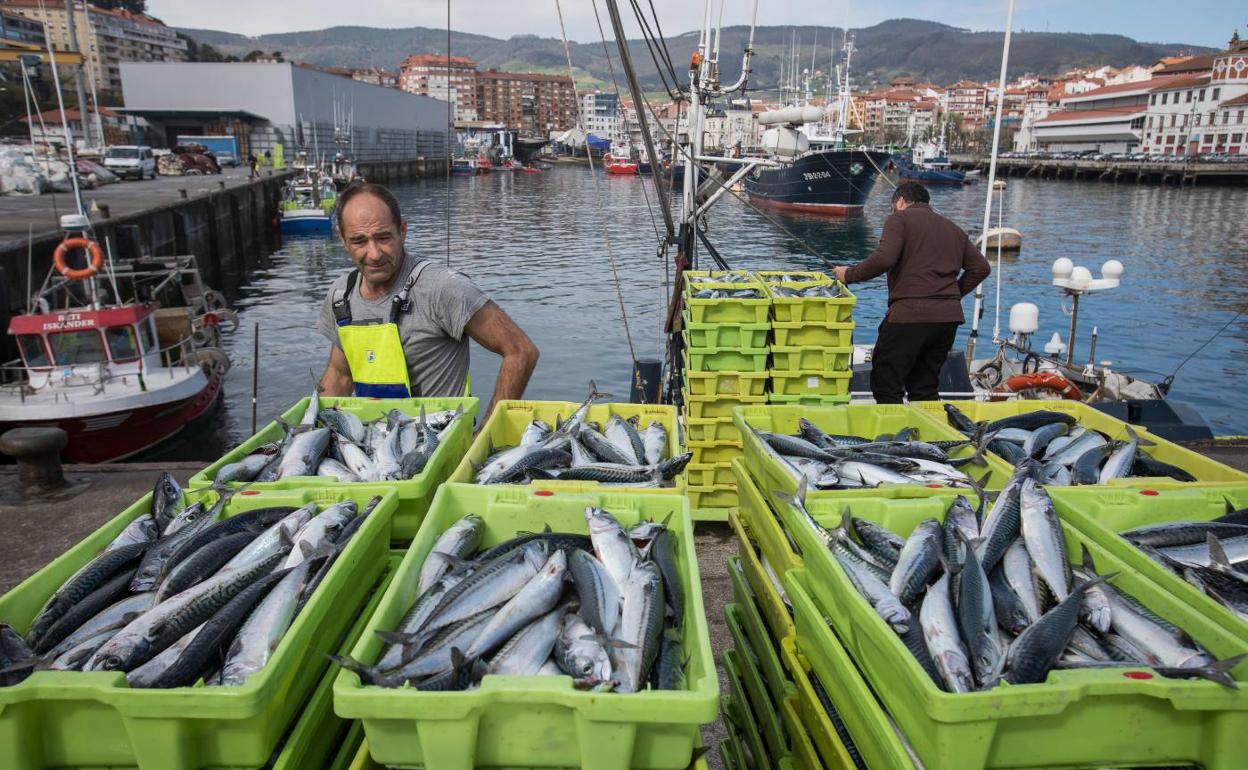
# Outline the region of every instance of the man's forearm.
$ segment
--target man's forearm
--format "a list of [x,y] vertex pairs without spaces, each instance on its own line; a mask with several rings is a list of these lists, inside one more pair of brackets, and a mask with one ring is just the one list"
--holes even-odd
[[537,363],[538,358],[536,348],[503,356],[491,401],[481,420],[482,425],[488,418],[496,404],[502,400],[514,400],[522,398],[525,390]]

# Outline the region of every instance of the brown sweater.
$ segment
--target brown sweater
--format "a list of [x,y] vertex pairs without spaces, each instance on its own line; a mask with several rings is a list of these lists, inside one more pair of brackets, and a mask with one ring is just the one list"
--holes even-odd
[[964,322],[960,299],[975,289],[990,273],[990,264],[959,227],[930,208],[928,204],[915,203],[887,218],[878,247],[870,256],[847,271],[847,282],[851,283],[869,280],[887,272],[888,296],[887,320],[891,323],[909,323]]

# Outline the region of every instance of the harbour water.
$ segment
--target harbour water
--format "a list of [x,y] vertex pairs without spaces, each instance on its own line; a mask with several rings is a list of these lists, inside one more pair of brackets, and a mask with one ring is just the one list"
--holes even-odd
[[[584,394],[589,381],[626,400],[632,356],[659,358],[669,276],[656,252],[656,228],[663,226],[648,178],[597,176],[582,167],[559,167],[537,175],[496,174],[451,180],[449,221],[446,180],[428,180],[395,188],[409,223],[407,248],[449,264],[472,278],[530,334],[543,354],[526,396],[536,399],[572,399]],[[1041,348],[1055,330],[1065,339],[1069,322],[1051,282],[1050,264],[1063,255],[1099,274],[1101,264],[1112,257],[1125,265],[1122,287],[1083,300],[1075,359],[1086,362],[1093,325],[1100,331],[1096,359],[1158,382],[1248,304],[1248,190],[1234,187],[1178,188],[1011,179],[1004,193],[1004,224],[1024,232],[1022,254],[1003,256],[1000,327],[1005,335],[1010,304],[1027,300],[1041,307],[1041,330],[1033,340]],[[206,460],[250,434],[253,327],[260,324],[260,369],[257,414],[261,425],[308,392],[324,367],[329,345],[313,328],[329,284],[351,264],[337,240],[290,240],[270,254],[255,254],[242,274],[214,277],[238,311],[243,326],[226,341],[234,366],[226,382],[224,410],[206,434],[185,437],[167,456]],[[787,232],[729,195],[710,216],[708,235],[732,267],[759,269],[821,269],[862,259],[875,245],[888,212],[890,185],[880,180],[861,218],[834,220],[771,215]],[[1248,373],[1248,316],[1242,316],[1180,369],[1171,396],[1197,408],[1219,434],[1248,434],[1248,416],[1240,406]],[[933,191],[933,206],[963,226],[977,228],[983,215],[984,183]],[[872,342],[886,304],[883,278],[857,286],[856,342]],[[474,346],[472,362],[473,393],[488,401],[494,385],[497,358]],[[996,276],[988,281],[980,354],[993,338]],[[621,318],[620,295],[627,315],[627,329]]]

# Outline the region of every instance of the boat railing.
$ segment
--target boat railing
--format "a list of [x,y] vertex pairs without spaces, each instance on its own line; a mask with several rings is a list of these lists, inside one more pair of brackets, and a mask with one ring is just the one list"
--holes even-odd
[[[201,365],[195,354],[199,350],[192,337],[186,337],[170,345],[150,352],[158,353],[161,366],[156,372],[144,366],[144,356],[137,359],[139,366],[137,371],[114,372],[110,364],[121,362],[102,361],[88,364],[41,366],[28,366],[19,358],[0,365],[0,394],[16,395],[24,402],[26,397],[35,395],[45,386],[51,383],[55,373],[60,370],[63,374],[54,391],[54,398],[70,400],[71,393],[90,388],[93,395],[106,393],[108,384],[138,376],[150,382],[152,377],[166,373],[170,381],[177,378],[179,371],[185,375]],[[42,385],[35,387],[31,382],[42,380]]]

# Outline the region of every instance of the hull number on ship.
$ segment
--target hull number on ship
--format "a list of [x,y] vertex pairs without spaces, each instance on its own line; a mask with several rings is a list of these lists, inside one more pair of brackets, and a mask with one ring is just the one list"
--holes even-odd
[[803,179],[807,181],[822,179],[829,179],[833,177],[829,171],[817,171],[813,172],[803,172]]

